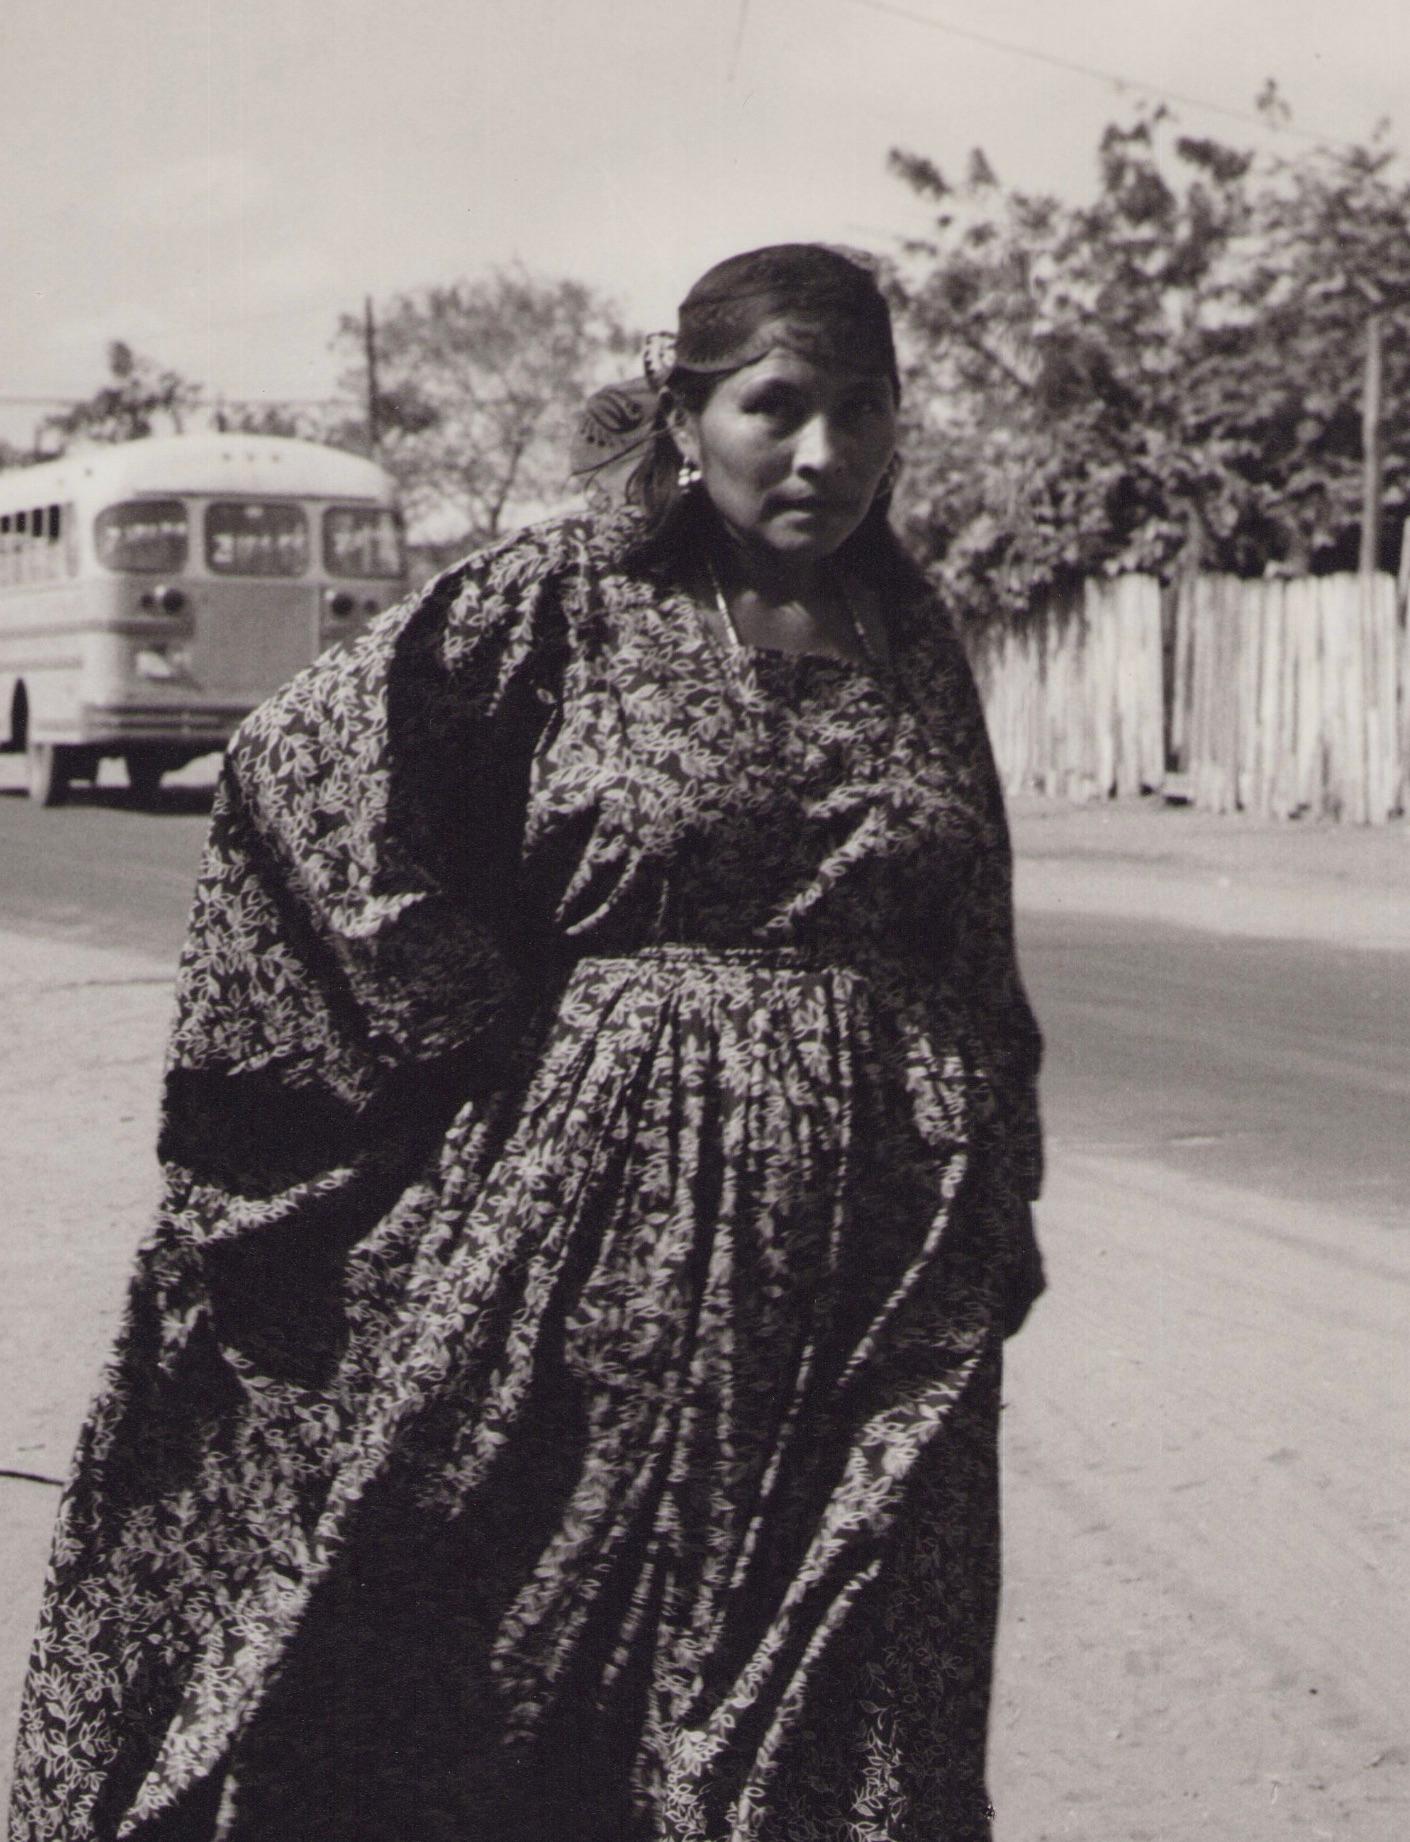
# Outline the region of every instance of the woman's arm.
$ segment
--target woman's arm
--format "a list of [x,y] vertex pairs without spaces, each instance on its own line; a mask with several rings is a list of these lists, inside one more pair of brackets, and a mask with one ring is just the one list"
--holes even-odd
[[1012,850],[1002,792],[978,691],[958,639],[949,631],[953,733],[981,819],[971,871],[953,919],[953,975],[975,1038],[984,1081],[992,1107],[986,1180],[1003,1216],[1008,1252],[1001,1312],[1005,1335],[1013,1335],[1046,1285],[1030,1207],[1042,1188],[1044,1156],[1037,1088],[1043,1041],[1020,974],[1015,939]]

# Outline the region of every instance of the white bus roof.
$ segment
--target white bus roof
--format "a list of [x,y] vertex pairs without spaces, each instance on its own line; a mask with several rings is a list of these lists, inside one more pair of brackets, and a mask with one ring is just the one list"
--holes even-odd
[[395,493],[394,483],[385,470],[367,458],[300,439],[256,434],[195,433],[82,446],[54,461],[0,472],[0,503],[9,508],[100,497],[107,501],[141,493],[194,494],[215,493],[288,494],[297,496],[389,500]]

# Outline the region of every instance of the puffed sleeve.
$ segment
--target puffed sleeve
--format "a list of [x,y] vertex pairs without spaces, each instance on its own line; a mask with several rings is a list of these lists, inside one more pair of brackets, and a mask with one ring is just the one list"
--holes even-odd
[[574,551],[566,527],[541,527],[473,558],[385,617],[349,652],[327,655],[254,713],[238,731],[225,761],[178,982],[159,1137],[165,1192],[144,1268],[166,1369],[174,1371],[201,1325],[261,1372],[318,1383],[345,1347],[348,1261],[395,1201],[436,1159],[446,1131],[467,1106],[483,1121],[508,1110],[536,1018],[553,997],[517,903],[517,867],[533,753],[554,712],[566,641],[560,590]]
[[169,1057],[161,1151],[165,1162],[201,1171],[248,1163],[247,1178],[324,1165],[361,1134],[366,1111],[433,1068],[455,1063],[460,1082],[489,1087],[498,1078],[535,996],[515,910],[515,872],[530,763],[553,703],[563,641],[557,594],[566,539],[531,532],[472,559],[381,620],[357,647],[323,658],[252,715],[236,734],[225,762],[178,982],[178,1015]]

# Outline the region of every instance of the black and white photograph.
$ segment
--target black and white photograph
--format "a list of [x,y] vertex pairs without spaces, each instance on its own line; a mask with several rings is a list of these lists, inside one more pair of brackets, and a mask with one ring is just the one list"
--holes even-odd
[[1398,1842],[1410,1826],[1410,20],[1400,0],[297,0],[7,0],[0,32],[0,1571],[0,1804],[13,1842]]

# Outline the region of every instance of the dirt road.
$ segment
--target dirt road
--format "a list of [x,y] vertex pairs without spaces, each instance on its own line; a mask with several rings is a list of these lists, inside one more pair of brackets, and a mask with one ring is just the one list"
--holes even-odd
[[1410,1351],[1405,1334],[1410,1266],[1405,1234],[1184,1177],[1135,1161],[1070,1153],[1058,1158],[1044,1212],[1053,1293],[1011,1350],[1007,1389],[1006,1592],[992,1766],[1001,1842],[1271,1841],[1288,1836],[1401,1842],[1410,1831],[1407,1675],[1410,1671],[1410,1413]]

